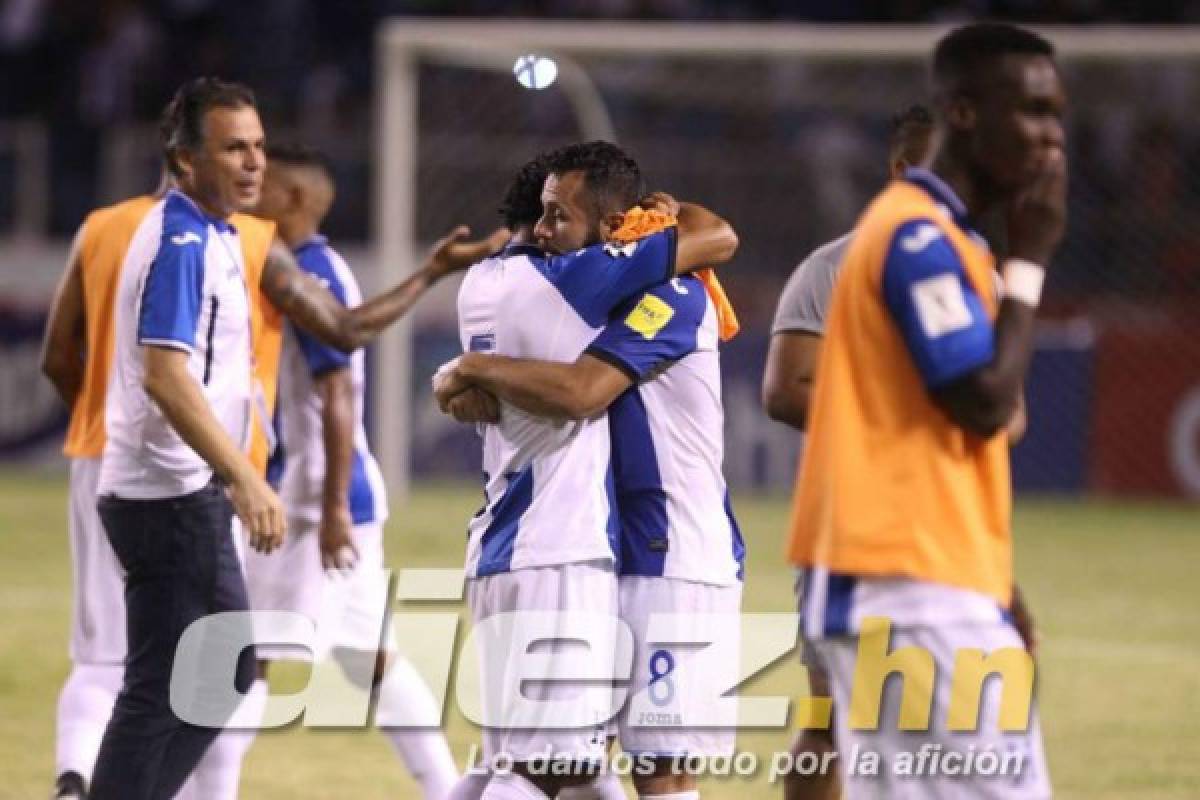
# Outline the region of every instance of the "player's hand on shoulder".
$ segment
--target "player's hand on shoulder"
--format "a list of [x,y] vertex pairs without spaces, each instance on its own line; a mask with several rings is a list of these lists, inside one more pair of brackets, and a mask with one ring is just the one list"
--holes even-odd
[[1011,255],[1047,267],[1058,247],[1065,232],[1067,217],[1067,162],[1065,154],[1060,148],[1053,148],[1043,163],[1042,169],[1029,185],[1014,198],[1008,213],[1009,243]]
[[352,538],[353,520],[348,507],[344,504],[323,508],[319,530],[318,541],[323,569],[328,570],[351,570],[357,565],[359,555]]
[[449,401],[445,410],[457,421],[461,423],[497,423],[500,419],[500,403],[494,396],[482,389],[473,386],[452,397]]
[[286,532],[286,519],[282,502],[266,482],[252,469],[230,482],[228,492],[234,510],[246,531],[249,545],[258,552],[269,553],[281,546]]
[[469,240],[470,230],[467,226],[461,224],[435,244],[429,259],[429,267],[435,279],[466,268],[486,258],[503,247],[511,235],[506,228],[498,228],[482,239]]
[[656,211],[676,217],[678,216],[680,209],[680,203],[671,195],[665,192],[658,191],[650,193],[641,199],[638,204],[642,209],[649,211]]

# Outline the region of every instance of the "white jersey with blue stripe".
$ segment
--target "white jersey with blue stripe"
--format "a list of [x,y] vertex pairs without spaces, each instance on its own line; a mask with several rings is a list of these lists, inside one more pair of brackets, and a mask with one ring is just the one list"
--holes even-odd
[[98,492],[136,500],[180,496],[203,488],[213,476],[210,466],[180,437],[144,390],[143,346],[170,348],[188,353],[187,367],[224,430],[240,445],[247,445],[253,393],[249,304],[242,253],[236,230],[228,222],[208,216],[187,196],[173,189],[152,208],[135,232],[122,265],[114,307],[114,354],[106,401],[106,442]]
[[[276,422],[280,441],[267,471],[273,482],[278,481],[281,498],[290,517],[313,522],[320,521],[326,465],[321,404],[315,390],[314,378],[333,370],[349,368],[353,386],[355,423],[351,475],[348,504],[354,524],[382,523],[387,517],[386,491],[380,468],[370,451],[363,421],[365,389],[364,352],[359,350],[350,355],[319,341],[289,323],[286,329],[281,357]],[[302,269],[318,278],[338,300],[349,308],[362,303],[361,292],[352,271],[338,253],[329,247],[324,237],[314,236],[294,250],[296,259]]]
[[[525,568],[592,561],[616,561],[618,524],[613,496],[608,420],[605,415],[578,421],[549,420],[531,415],[504,403],[500,423],[482,426],[485,506],[470,522],[466,561],[467,576],[477,577]],[[624,247],[598,245],[561,256],[548,256],[532,246],[514,246],[470,268],[457,298],[462,348],[520,358],[574,362],[621,304],[674,275],[675,234],[672,229]]]
[[723,417],[717,312],[702,283],[691,276],[674,279],[625,304],[586,351],[622,370],[635,383],[607,409],[612,441],[615,486],[621,524],[620,574],[664,577],[722,586],[736,584],[743,575],[744,543],[732,511],[723,472]]

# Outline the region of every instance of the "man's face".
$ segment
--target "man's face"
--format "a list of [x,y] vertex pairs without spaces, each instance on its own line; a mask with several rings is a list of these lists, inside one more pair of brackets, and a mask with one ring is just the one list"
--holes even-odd
[[206,112],[203,123],[203,140],[198,148],[190,152],[190,175],[185,175],[185,185],[208,210],[222,216],[235,212],[250,212],[259,204],[266,164],[263,129],[256,110],[252,107],[224,108],[217,107]]
[[1064,149],[1064,134],[1062,120],[1066,104],[1066,96],[1055,64],[1049,57],[1009,55],[1002,58],[989,83],[982,87],[975,104],[975,126],[972,136],[972,158],[994,184],[1010,194],[1028,186],[1044,168],[1052,153]]
[[543,215],[534,228],[534,234],[541,248],[549,253],[560,254],[576,250],[602,241],[599,217],[589,199],[586,187],[586,177],[584,171],[573,171],[561,175],[551,174],[547,177],[542,194]]

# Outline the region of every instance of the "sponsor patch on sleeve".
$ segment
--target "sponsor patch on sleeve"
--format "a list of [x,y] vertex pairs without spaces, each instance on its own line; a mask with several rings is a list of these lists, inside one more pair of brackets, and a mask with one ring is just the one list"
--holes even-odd
[[637,305],[625,320],[625,324],[648,340],[653,339],[668,323],[673,316],[675,312],[667,303],[655,296],[646,293],[641,299]]

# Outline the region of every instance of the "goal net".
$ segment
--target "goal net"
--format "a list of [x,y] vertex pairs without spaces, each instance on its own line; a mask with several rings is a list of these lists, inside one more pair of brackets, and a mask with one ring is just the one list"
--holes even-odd
[[[650,186],[708,205],[734,222],[742,247],[722,278],[743,321],[743,333],[724,349],[728,476],[735,486],[787,486],[793,475],[798,437],[761,413],[758,388],[774,303],[791,269],[816,246],[849,230],[864,204],[884,184],[891,115],[927,97],[927,55],[946,28],[447,21],[397,20],[379,30],[376,247],[383,285],[409,271],[428,244],[462,221],[481,234],[498,223],[495,211],[509,179],[526,159],[546,148],[593,137],[616,140],[640,161]],[[1171,29],[1046,29],[1057,46],[1071,100],[1068,120],[1071,173],[1070,230],[1050,277],[1028,391],[1032,425],[1014,457],[1018,488],[1060,492],[1200,494],[1200,348],[1195,310],[1200,300],[1200,123],[1191,112],[1200,91],[1200,37]],[[421,314],[419,328],[397,327],[377,349],[374,376],[374,439],[391,486],[402,490],[411,475],[461,474],[478,456],[470,434],[432,407],[428,377],[439,362],[458,353],[451,290]],[[526,53],[553,59],[557,78],[548,88],[531,91],[514,78],[513,65]]]

